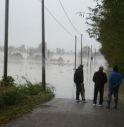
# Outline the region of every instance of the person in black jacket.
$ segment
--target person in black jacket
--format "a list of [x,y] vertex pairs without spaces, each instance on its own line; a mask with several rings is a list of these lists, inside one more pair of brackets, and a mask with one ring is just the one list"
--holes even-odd
[[105,72],[103,72],[103,67],[102,66],[98,68],[100,69],[98,71],[94,73],[93,80],[94,84],[95,82],[94,89],[94,94],[93,105],[96,105],[97,103],[97,95],[99,91],[100,97],[99,102],[99,106],[102,106],[103,102],[104,87],[104,85],[107,81],[107,77]]
[[85,97],[84,92],[85,92],[84,85],[84,80],[83,69],[83,65],[80,65],[76,70],[74,74],[74,81],[76,85],[76,100],[79,101],[80,100],[79,97],[80,93],[81,94],[82,100],[85,101]]

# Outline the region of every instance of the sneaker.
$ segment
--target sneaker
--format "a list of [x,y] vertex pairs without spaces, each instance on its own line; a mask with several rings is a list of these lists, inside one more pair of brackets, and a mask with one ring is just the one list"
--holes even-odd
[[86,99],[82,99],[83,102],[86,102]]
[[94,104],[93,102],[93,106],[96,106],[95,102]]
[[81,101],[80,100],[76,100],[77,103]]

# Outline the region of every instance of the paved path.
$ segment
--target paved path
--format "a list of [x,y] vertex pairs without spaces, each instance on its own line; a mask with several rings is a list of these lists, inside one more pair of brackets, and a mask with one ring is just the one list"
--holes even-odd
[[39,106],[34,110],[30,113],[8,124],[6,127],[122,127],[124,123],[124,111],[122,107],[118,110],[113,109],[113,108],[109,110],[104,107],[93,107],[91,101],[87,101],[87,103],[81,103],[83,102],[77,103],[73,100],[69,99],[53,99],[53,100],[49,102]]

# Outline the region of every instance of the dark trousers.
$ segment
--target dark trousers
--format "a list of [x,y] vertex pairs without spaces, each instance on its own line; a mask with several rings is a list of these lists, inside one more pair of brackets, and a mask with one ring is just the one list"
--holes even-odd
[[99,91],[100,96],[99,100],[99,104],[103,105],[101,104],[103,104],[103,99],[104,87],[95,86],[94,89],[94,96],[93,103],[96,104],[97,104],[97,97]]
[[115,107],[116,109],[118,105],[118,96],[119,90],[119,86],[115,86],[117,87],[114,87],[109,90],[108,101],[108,107],[110,108],[111,101],[112,99],[112,95],[114,95]]
[[84,84],[78,83],[76,83],[76,100],[79,100],[80,93],[83,101],[84,98],[85,100],[85,93]]

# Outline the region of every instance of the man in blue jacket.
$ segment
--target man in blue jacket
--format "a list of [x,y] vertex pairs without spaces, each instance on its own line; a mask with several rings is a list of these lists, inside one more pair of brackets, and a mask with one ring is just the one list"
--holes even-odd
[[115,67],[114,65],[113,72],[110,73],[109,78],[109,87],[108,102],[108,107],[106,108],[110,109],[111,99],[112,99],[112,95],[114,95],[115,105],[115,107],[113,108],[117,109],[118,103],[118,96],[120,84],[122,83],[122,77],[120,73],[118,71],[118,66],[116,65]]

